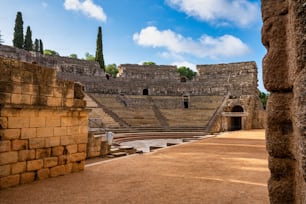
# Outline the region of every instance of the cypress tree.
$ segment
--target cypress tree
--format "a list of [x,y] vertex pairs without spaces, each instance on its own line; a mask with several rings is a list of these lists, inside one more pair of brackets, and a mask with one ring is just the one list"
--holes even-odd
[[42,55],[44,50],[43,47],[43,43],[41,39],[39,41],[39,51]]
[[34,50],[35,52],[39,52],[39,43],[38,39],[35,39],[34,44]]
[[103,53],[102,36],[102,29],[99,25],[97,38],[96,45],[96,54],[95,59],[100,65],[101,69],[105,70],[105,66],[104,62]]
[[28,51],[32,51],[33,49],[32,34],[30,27],[31,26],[27,26],[27,29],[24,42],[24,49]]
[[22,14],[21,12],[17,12],[16,18],[15,20],[14,35],[13,42],[13,46],[19,48],[23,48],[23,40],[24,42],[23,33],[23,25]]

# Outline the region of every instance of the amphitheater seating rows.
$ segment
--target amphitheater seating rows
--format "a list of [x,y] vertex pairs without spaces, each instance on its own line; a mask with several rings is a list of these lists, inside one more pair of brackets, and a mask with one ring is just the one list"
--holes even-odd
[[[144,130],[146,129],[150,130],[154,129],[159,130],[165,128],[162,124],[160,116],[155,112],[158,111],[165,119],[169,130],[174,129],[185,129],[192,130],[192,128],[198,129],[206,127],[210,119],[221,104],[224,98],[223,96],[193,96],[189,97],[190,106],[188,108],[184,108],[183,97],[175,96],[148,96],[124,95],[126,96],[99,94],[95,93],[90,95],[100,104],[101,104],[126,123],[132,128]],[[119,123],[103,110],[103,106],[98,108],[102,110],[94,110],[90,116],[95,118],[100,117],[102,120],[105,127],[112,128],[120,128]]]

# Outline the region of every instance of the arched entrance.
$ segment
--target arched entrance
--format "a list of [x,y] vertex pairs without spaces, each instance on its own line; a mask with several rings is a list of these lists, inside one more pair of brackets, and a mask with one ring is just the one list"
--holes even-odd
[[184,96],[183,99],[184,108],[187,109],[189,108],[189,97],[188,96]]
[[149,95],[149,93],[148,89],[143,89],[143,95]]
[[[234,131],[237,130],[241,130],[242,128],[242,117],[240,116],[236,116],[231,117],[231,126],[230,130]],[[243,108],[240,106],[235,106],[233,107],[231,112],[244,112]]]

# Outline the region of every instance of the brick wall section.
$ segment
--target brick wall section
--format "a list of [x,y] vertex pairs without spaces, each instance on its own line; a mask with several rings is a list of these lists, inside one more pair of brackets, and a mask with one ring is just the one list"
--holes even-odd
[[264,82],[266,89],[271,92],[267,107],[267,128],[266,132],[267,142],[267,149],[269,153],[269,167],[271,172],[271,176],[268,183],[270,199],[270,203],[306,203],[306,107],[306,66],[306,40],[305,36],[306,30],[306,5],[305,0],[288,0],[282,1],[266,0],[262,0],[262,16],[263,20],[262,37],[262,41],[267,49],[267,53],[263,61]]
[[86,148],[88,129],[88,112],[83,108],[87,105],[82,99],[82,86],[68,81],[60,81],[56,80],[56,72],[55,70],[13,60],[0,58],[0,71],[2,74],[0,78],[0,184],[0,189],[31,182],[36,180],[63,175],[72,172],[80,171],[84,169],[84,162],[86,155]]

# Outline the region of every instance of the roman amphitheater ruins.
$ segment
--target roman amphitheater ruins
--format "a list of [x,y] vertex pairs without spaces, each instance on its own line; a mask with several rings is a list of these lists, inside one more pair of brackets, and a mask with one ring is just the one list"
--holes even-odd
[[[198,77],[190,81],[180,77],[175,66],[145,66],[129,64],[124,64],[119,67],[118,77],[114,78],[110,77],[101,70],[96,62],[53,56],[43,56],[38,53],[30,52],[7,46],[0,46],[1,71],[5,76],[1,77],[1,129],[1,165],[2,171],[1,188],[28,182],[41,177],[51,177],[83,169],[86,149],[87,157],[93,157],[108,154],[107,141],[101,142],[101,136],[105,135],[105,131],[111,131],[115,133],[131,133],[128,138],[132,139],[132,133],[143,132],[163,132],[170,137],[172,132],[189,132],[191,136],[197,133],[258,128],[263,128],[264,111],[258,96],[257,83],[257,68],[255,62],[247,62],[212,65],[198,65]],[[88,105],[85,107],[85,99]],[[87,129],[89,133],[87,140]],[[87,148],[84,147],[88,141]]]
[[[306,57],[305,34],[306,5],[304,0],[290,0],[282,1],[262,0],[262,13],[263,19],[262,40],[268,51],[263,61],[264,80],[265,86],[271,94],[267,108],[267,121],[258,95],[257,82],[257,67],[255,62],[241,62],[235,63],[197,66],[198,74],[192,81],[179,76],[176,66],[121,64],[117,78],[113,78],[102,71],[97,62],[54,56],[45,56],[38,53],[29,52],[8,46],[0,45],[0,66],[1,72],[0,85],[0,189],[32,182],[36,180],[63,175],[84,170],[85,158],[106,155],[109,151],[108,140],[102,140],[108,131],[115,133],[115,141],[137,138],[137,133],[148,132],[163,132],[168,138],[181,133],[193,135],[225,131],[254,129],[266,127],[267,148],[269,156],[269,166],[271,173],[268,189],[271,203],[306,203],[306,184],[305,93],[306,87],[305,61]],[[147,134],[148,138],[154,138],[154,134]]]

